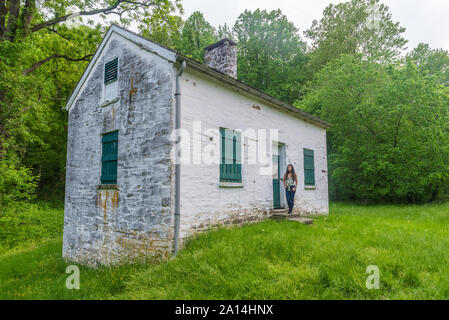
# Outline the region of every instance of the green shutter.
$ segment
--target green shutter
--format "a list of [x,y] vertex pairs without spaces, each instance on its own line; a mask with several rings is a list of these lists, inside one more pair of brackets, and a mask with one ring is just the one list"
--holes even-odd
[[104,77],[104,83],[107,84],[108,84],[117,80],[118,68],[118,58],[114,58],[116,59],[110,61],[105,64]]
[[308,186],[314,186],[315,184],[315,180],[314,159],[314,151],[312,150],[304,149],[304,173],[305,185]]
[[117,167],[118,145],[118,131],[109,133],[105,134],[102,139],[102,159],[101,180],[101,184],[117,184]]
[[225,182],[242,182],[241,169],[241,134],[237,131],[220,128],[221,140],[221,152],[220,175],[220,181]]

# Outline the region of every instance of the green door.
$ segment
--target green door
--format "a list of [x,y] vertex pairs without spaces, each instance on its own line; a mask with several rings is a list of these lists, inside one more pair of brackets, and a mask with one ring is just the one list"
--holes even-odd
[[281,208],[280,199],[280,186],[281,188],[280,179],[280,156],[278,155],[273,155],[273,205],[274,209],[278,209]]

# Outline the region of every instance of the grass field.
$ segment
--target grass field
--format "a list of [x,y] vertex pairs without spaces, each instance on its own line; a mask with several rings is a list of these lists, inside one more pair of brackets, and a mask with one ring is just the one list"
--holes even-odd
[[[141,266],[133,265],[93,270],[81,267],[81,290],[68,290],[65,286],[67,265],[61,258],[61,238],[36,242],[27,246],[11,249],[0,255],[0,299],[449,299],[449,205],[415,206],[365,206],[342,204],[332,204],[330,217],[318,217],[312,227],[286,221],[281,222],[269,221],[253,225],[209,232],[189,242],[176,258],[162,264]],[[380,272],[380,290],[368,290],[364,284],[367,278],[366,269],[368,265],[378,265]]]

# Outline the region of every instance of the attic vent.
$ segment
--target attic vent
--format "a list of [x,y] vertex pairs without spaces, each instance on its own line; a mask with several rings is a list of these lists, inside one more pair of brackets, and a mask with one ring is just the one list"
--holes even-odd
[[118,66],[118,58],[116,58],[110,61],[105,64],[105,68],[104,81],[105,85],[113,82],[117,80]]

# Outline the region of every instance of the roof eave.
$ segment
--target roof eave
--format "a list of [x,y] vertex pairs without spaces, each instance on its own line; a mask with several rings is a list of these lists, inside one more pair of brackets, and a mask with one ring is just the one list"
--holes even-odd
[[323,128],[327,129],[332,125],[327,122],[320,119],[308,113],[288,104],[277,99],[257,89],[243,83],[233,78],[215,70],[202,64],[197,61],[178,52],[177,57],[178,62],[186,61],[189,65],[195,69],[215,78],[220,80],[227,84],[238,88],[246,92],[248,92],[260,98],[261,99],[283,108],[287,111],[293,112],[301,118],[308,122]]

